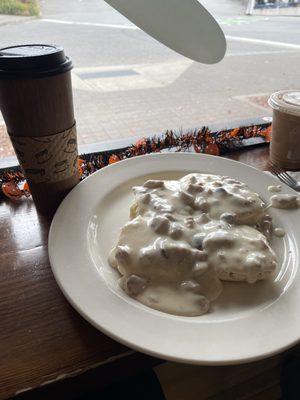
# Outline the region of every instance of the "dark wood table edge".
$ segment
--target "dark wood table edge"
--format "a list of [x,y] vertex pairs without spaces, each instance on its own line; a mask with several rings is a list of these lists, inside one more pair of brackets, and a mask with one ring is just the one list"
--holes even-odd
[[[45,382],[41,385],[33,389],[29,388],[17,393],[10,399],[19,400],[50,400],[57,399],[72,400],[82,396],[88,397],[89,393],[99,392],[99,399],[101,391],[112,385],[119,384],[142,373],[147,370],[151,369],[165,361],[129,349],[128,351],[116,357],[112,357],[103,362],[90,367],[84,371],[80,370],[66,376],[61,376],[54,380]],[[115,375],[115,371],[122,372],[122,374]],[[127,367],[130,363],[130,368]]]

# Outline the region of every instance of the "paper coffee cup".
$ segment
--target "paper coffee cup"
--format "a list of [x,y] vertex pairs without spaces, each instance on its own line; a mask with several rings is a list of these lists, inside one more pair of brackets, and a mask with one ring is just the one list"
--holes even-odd
[[76,127],[74,116],[71,81],[72,60],[65,55],[64,51],[60,46],[46,45],[25,45],[0,49],[0,107],[16,154],[27,179],[34,201],[38,210],[48,215],[52,214],[65,196],[79,181],[77,162],[78,157]]

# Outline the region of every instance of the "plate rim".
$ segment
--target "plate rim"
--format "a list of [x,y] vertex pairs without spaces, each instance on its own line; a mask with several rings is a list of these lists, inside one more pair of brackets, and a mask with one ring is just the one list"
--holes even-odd
[[[60,212],[69,202],[81,185],[81,188],[93,179],[102,179],[95,177],[100,177],[102,174],[107,173],[113,168],[118,168],[126,163],[134,163],[136,159],[144,159],[146,163],[152,158],[161,158],[177,156],[182,157],[200,157],[210,159],[222,159],[222,162],[230,164],[242,165],[264,175],[264,171],[258,169],[254,167],[238,161],[205,154],[185,153],[152,153],[145,155],[137,156],[132,158],[119,161],[118,163],[112,164],[92,174],[81,182],[68,194],[59,207],[53,218],[50,228],[48,238],[48,249],[51,268],[55,279],[59,287],[68,301],[77,312],[95,328],[111,338],[128,347],[155,357],[163,358],[167,360],[191,364],[212,366],[233,365],[247,363],[263,359],[282,352],[296,345],[300,340],[300,336],[296,339],[275,349],[271,349],[252,356],[241,358],[237,356],[222,360],[218,359],[194,359],[175,356],[147,348],[136,344],[113,332],[112,332],[89,316],[72,297],[61,281],[58,273],[58,269],[54,267],[55,261],[52,250],[52,245],[54,233],[56,226],[56,222]],[[282,184],[284,190],[294,194],[294,191],[286,185]],[[272,181],[278,183],[278,181],[274,176],[269,176]],[[133,179],[132,175],[129,179]],[[166,172],[166,169],[161,170]],[[135,177],[140,176],[135,174]]]

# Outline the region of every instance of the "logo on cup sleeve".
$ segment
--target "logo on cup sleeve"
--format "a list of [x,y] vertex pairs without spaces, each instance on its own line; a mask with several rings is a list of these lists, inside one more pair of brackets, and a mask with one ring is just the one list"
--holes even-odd
[[51,183],[58,182],[71,177],[77,172],[77,150],[76,129],[75,124],[73,127],[65,131],[55,134],[43,137],[17,137],[11,136],[14,147],[20,163],[28,180],[36,184],[48,182]]
[[44,149],[44,150],[37,152],[34,156],[38,164],[43,164],[47,162],[52,158],[53,154],[49,154],[49,153],[48,149]]

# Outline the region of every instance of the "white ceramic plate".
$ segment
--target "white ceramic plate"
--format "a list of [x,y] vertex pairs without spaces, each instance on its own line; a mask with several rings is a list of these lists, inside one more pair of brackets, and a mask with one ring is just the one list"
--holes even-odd
[[[49,252],[53,273],[64,294],[77,311],[99,330],[128,346],[146,353],[163,358],[182,362],[217,365],[246,362],[269,356],[287,348],[300,340],[300,287],[298,261],[300,234],[300,210],[271,210],[276,225],[284,228],[287,233],[284,238],[274,240],[273,246],[279,257],[280,265],[273,279],[251,285],[244,283],[225,283],[225,289],[214,305],[211,313],[198,317],[183,317],[170,315],[148,308],[126,295],[117,285],[118,274],[108,266],[107,257],[110,249],[116,242],[120,227],[128,220],[129,206],[132,200],[131,187],[151,177],[177,178],[191,172],[199,172],[226,175],[239,179],[255,190],[268,202],[270,195],[266,186],[278,183],[275,178],[243,164],[217,157],[202,155],[176,153],[172,154],[157,154],[133,158],[112,165],[92,175],[73,189],[60,206],[53,220],[49,237]],[[284,186],[284,193],[294,193],[289,187]]]

